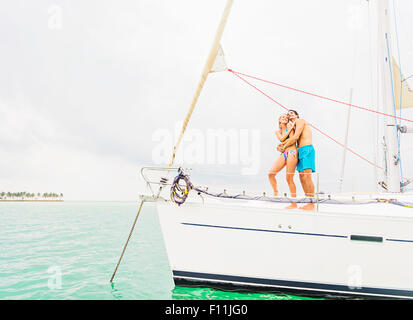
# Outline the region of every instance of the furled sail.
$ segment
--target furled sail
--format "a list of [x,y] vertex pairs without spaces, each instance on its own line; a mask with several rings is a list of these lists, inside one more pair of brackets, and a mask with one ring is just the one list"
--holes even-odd
[[222,48],[221,45],[219,45],[217,54],[213,65],[210,71],[211,72],[217,72],[226,71],[228,68],[225,60],[225,56]]
[[405,108],[413,108],[413,92],[403,74],[401,74],[401,71],[396,61],[393,56],[392,62],[394,89],[395,99],[396,105],[396,109]]

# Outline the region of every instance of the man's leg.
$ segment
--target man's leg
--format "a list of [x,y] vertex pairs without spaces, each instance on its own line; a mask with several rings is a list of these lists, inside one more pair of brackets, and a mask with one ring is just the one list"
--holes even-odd
[[305,190],[304,183],[305,185],[305,181],[303,172],[299,172],[299,176],[300,182],[302,186],[303,190]]
[[[301,173],[300,174],[300,180],[304,191],[306,196],[309,197],[313,198],[314,196],[314,185],[312,179],[312,169],[303,169],[305,170]],[[300,209],[307,210],[314,210],[315,208],[314,203],[307,203],[307,204],[301,207],[300,208]]]
[[[297,197],[296,190],[296,186],[294,182],[294,176],[298,160],[296,154],[293,154],[289,155],[287,160],[286,163],[286,180],[289,187],[290,193],[292,198],[296,198]],[[297,207],[297,203],[293,202],[288,206],[287,205],[286,209],[296,209]]]
[[314,197],[314,185],[312,179],[312,169],[305,169],[304,171],[303,178],[305,182],[305,187],[304,191],[307,197]]

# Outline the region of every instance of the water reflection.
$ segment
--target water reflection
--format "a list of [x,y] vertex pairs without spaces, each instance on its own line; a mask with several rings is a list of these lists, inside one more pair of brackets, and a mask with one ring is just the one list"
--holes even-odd
[[122,292],[115,287],[115,283],[111,282],[113,283],[110,283],[111,289],[111,294],[114,298],[114,299],[118,300],[123,298]]
[[176,286],[172,291],[172,299],[177,300],[313,300],[314,298],[305,297],[289,295],[281,293],[270,293],[243,291],[233,291],[225,290],[225,291],[217,289],[205,287],[188,287]]

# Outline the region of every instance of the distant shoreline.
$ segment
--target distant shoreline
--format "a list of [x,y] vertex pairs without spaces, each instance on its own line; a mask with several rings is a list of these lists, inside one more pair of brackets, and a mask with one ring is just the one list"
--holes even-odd
[[18,199],[14,200],[6,200],[0,199],[0,202],[64,202],[64,200],[32,200],[34,199],[30,200],[22,200],[24,199],[16,200]]

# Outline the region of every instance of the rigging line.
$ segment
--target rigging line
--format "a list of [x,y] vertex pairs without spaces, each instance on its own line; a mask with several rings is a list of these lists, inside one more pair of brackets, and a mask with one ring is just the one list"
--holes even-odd
[[[402,107],[403,89],[402,91],[403,85],[403,79],[402,72],[401,57],[399,45],[398,27],[396,14],[396,10],[395,1],[393,0],[393,6],[394,20],[396,39],[396,43],[397,45],[400,74],[400,92],[399,113],[399,117],[401,117],[402,113]],[[404,181],[401,157],[401,146],[400,131],[401,130],[397,129],[398,145],[398,159],[400,162],[400,169],[401,179],[402,185]],[[399,120],[398,123],[399,127],[401,127],[401,120]],[[396,114],[396,109],[395,112]]]
[[[398,54],[398,60],[400,71],[400,84],[401,88],[400,93],[400,102],[399,117],[401,117],[402,107],[402,97],[403,92],[402,88],[403,82],[402,72],[401,57],[399,44],[398,27],[396,13],[395,1],[393,0],[393,7],[394,21],[396,38],[396,42]],[[399,120],[399,127],[401,124],[401,120]]]
[[[378,98],[375,102],[374,95],[373,66],[373,56],[372,41],[371,20],[371,16],[370,1],[368,1],[367,7],[368,19],[368,23],[367,30],[368,28],[369,51],[369,59],[370,87],[370,92],[371,96],[370,97],[371,101],[370,102],[372,106],[376,105],[376,110],[378,110]],[[372,117],[373,129],[373,162],[377,164],[379,151],[378,146],[378,131],[379,123],[378,125],[379,117],[376,113],[376,117]],[[377,169],[378,168],[374,167],[374,173],[375,181],[378,182],[378,174]],[[379,187],[378,183],[375,183],[376,187],[377,192]],[[375,63],[378,64],[378,62]]]
[[[383,168],[372,162],[356,152],[346,146],[330,136],[329,135],[313,125],[307,122],[310,126],[320,133],[333,141],[342,147],[347,149],[347,150],[368,163],[373,166],[375,166],[380,169],[383,170]],[[282,108],[288,111],[289,109],[280,103],[264,92],[249,82],[237,73],[231,71],[234,75],[255,89]],[[229,71],[232,69],[228,69]]]
[[[390,73],[390,77],[392,92],[393,104],[394,114],[396,115],[397,111],[396,110],[396,103],[394,86],[393,79],[393,72],[391,63],[390,48],[388,35],[386,32],[385,36],[386,40],[387,52],[387,57]],[[396,133],[398,145],[398,154],[397,159],[400,163],[401,183],[405,182],[404,181],[402,172],[402,168],[400,154],[400,130],[396,128]],[[395,122],[397,126],[397,119],[395,119]]]
[[282,87],[291,90],[309,95],[326,100],[334,102],[352,107],[378,114],[385,116],[394,118],[413,123],[413,120],[402,118],[389,114],[363,107],[352,104],[334,99],[326,97],[299,89],[298,89],[277,83],[267,80],[250,75],[236,71],[232,69],[228,69],[228,71],[234,74],[241,75],[247,77],[267,83]]

